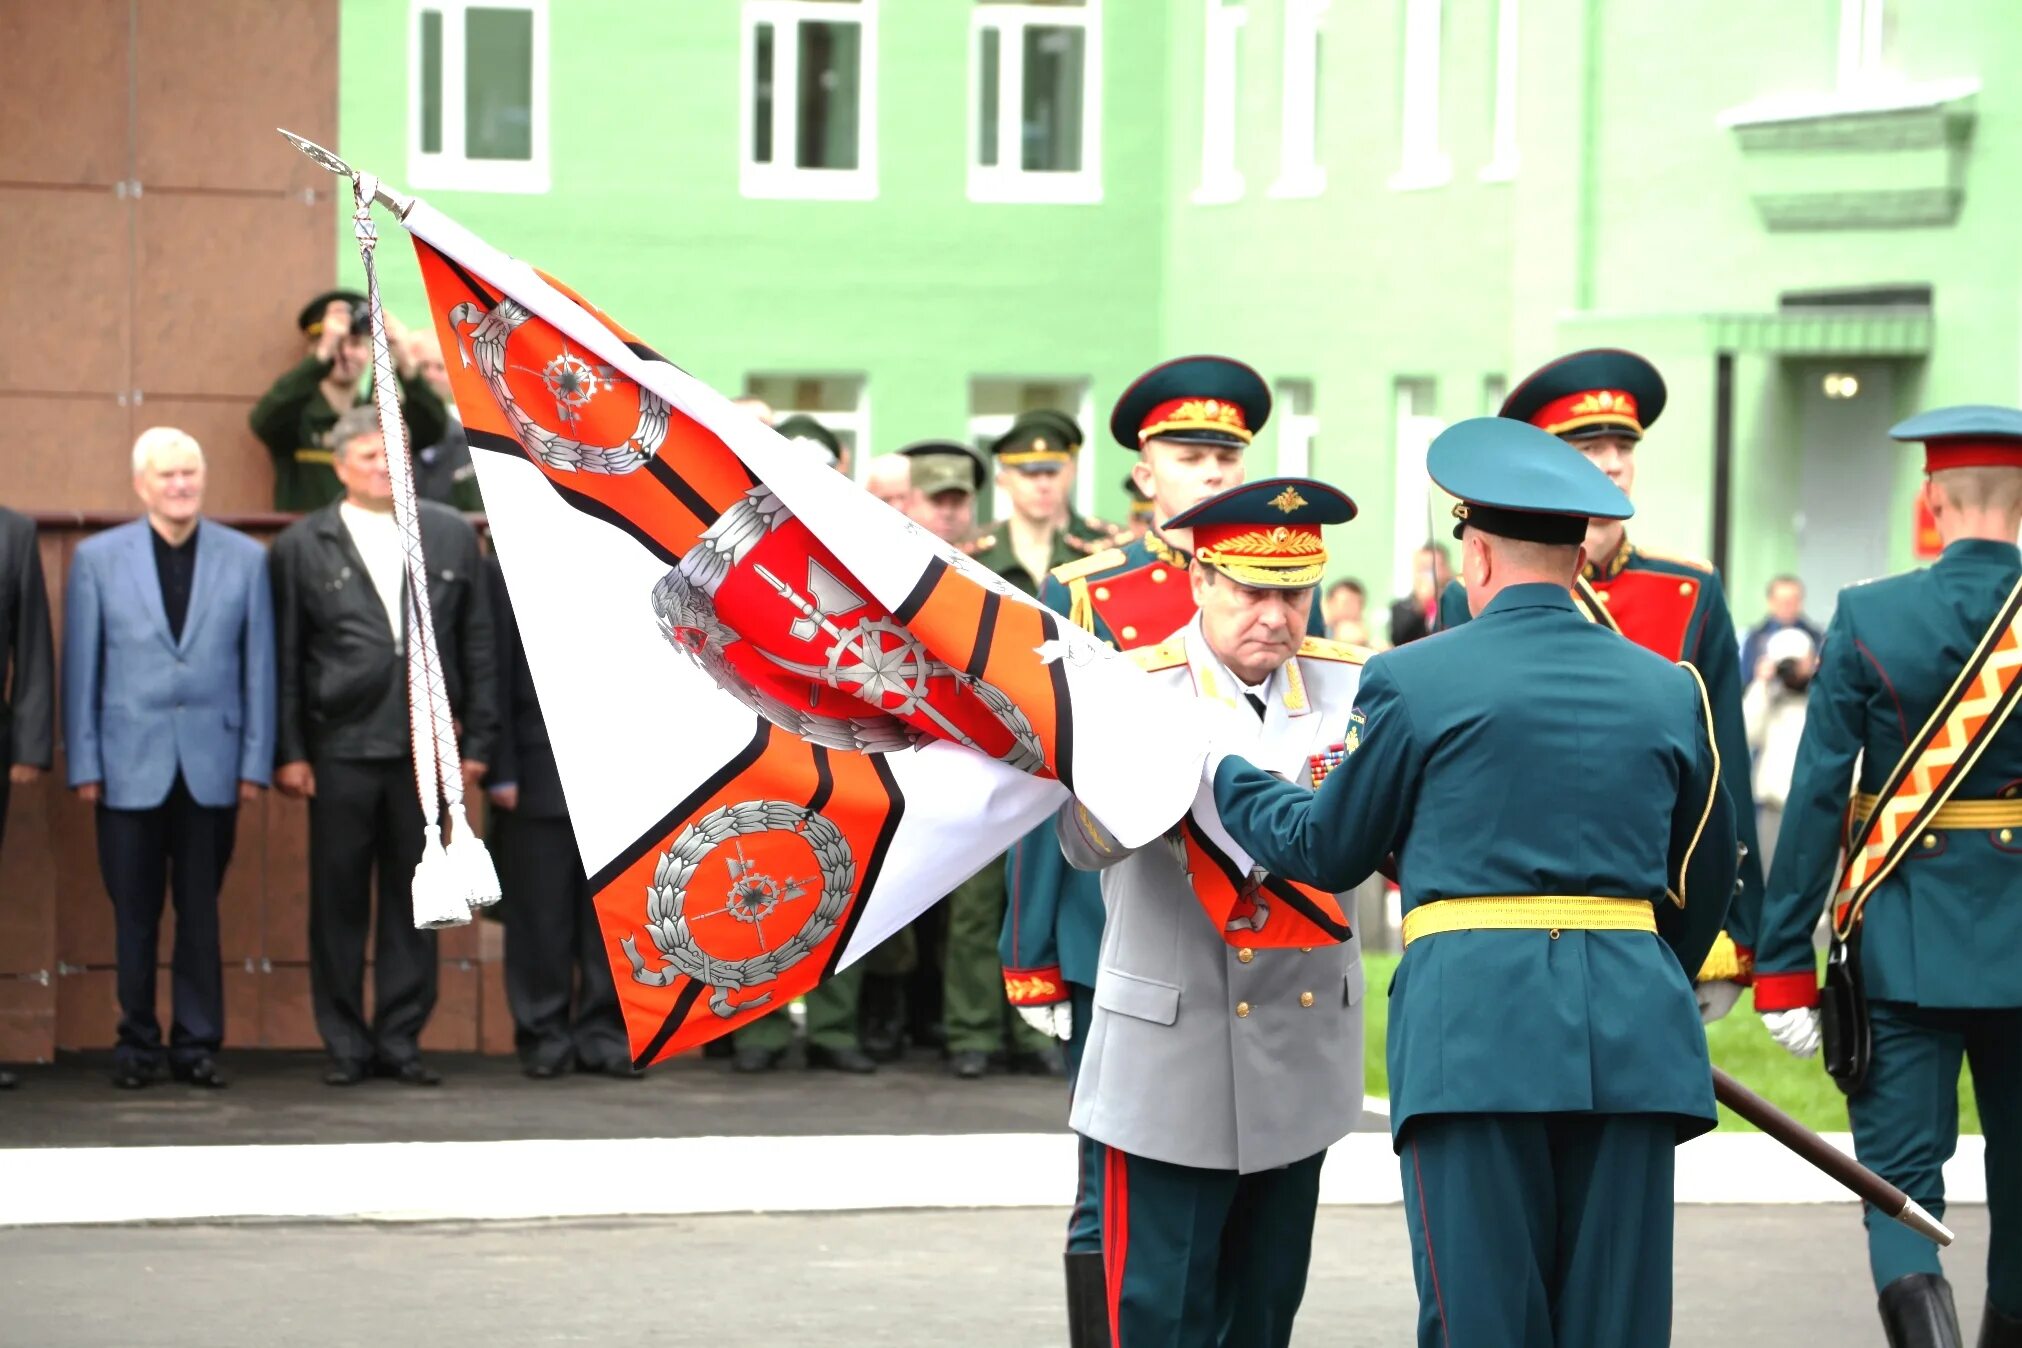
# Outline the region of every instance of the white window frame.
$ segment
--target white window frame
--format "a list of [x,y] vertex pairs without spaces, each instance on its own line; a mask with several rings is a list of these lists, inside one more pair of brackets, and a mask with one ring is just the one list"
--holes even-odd
[[[972,4],[970,19],[966,125],[967,196],[972,201],[998,203],[1097,204],[1102,200],[1102,0],[1089,0],[1082,6],[982,2]],[[1023,30],[1032,27],[1081,27],[1085,33],[1082,144],[1082,169],[1071,173],[1022,168]],[[980,165],[976,151],[982,125],[978,107],[981,90],[982,34],[987,28],[998,31],[997,164]]]
[[1426,467],[1427,450],[1444,425],[1436,414],[1437,384],[1431,378],[1401,377],[1394,381],[1394,489],[1392,594],[1410,596],[1415,556],[1427,541],[1431,503],[1434,498]]
[[[540,194],[550,191],[549,9],[547,0],[410,0],[408,18],[407,181],[414,188],[501,193]],[[520,9],[532,15],[530,110],[530,159],[522,161],[473,159],[465,154],[465,15],[472,8]],[[442,18],[441,152],[427,153],[422,148],[422,67],[421,18],[424,11],[439,12]]]
[[[878,195],[878,0],[858,0],[845,5],[826,0],[743,0],[740,22],[739,182],[741,194],[748,198],[808,200],[873,200]],[[806,168],[798,166],[798,84],[799,25],[809,21],[835,24],[855,22],[860,28],[860,53],[857,166],[852,169]],[[752,156],[755,131],[755,72],[756,28],[767,23],[773,27],[772,162],[759,162]]]
[[1884,64],[1887,0],[1841,0],[1836,85],[1841,91],[1858,89],[1890,81],[1891,75]]
[[1315,407],[1314,381],[1308,378],[1290,378],[1277,381],[1274,391],[1274,424],[1277,430],[1274,476],[1312,476],[1312,451],[1318,435],[1319,422]]
[[826,409],[770,406],[773,425],[797,414],[811,417],[833,433],[847,431],[852,435],[852,479],[860,484],[864,482],[872,455],[870,381],[866,372],[835,369],[815,370],[766,368],[746,371],[744,386],[747,396],[758,396],[750,391],[757,380],[814,381],[829,380],[854,382],[856,389],[855,407],[846,411]]
[[1419,190],[1444,186],[1451,181],[1451,160],[1440,148],[1442,0],[1405,0],[1401,79],[1401,164],[1387,184],[1393,191]]
[[1320,195],[1326,188],[1326,170],[1317,157],[1319,108],[1319,39],[1331,0],[1284,0],[1279,167],[1277,178],[1267,194],[1275,198],[1306,198]]
[[1237,0],[1205,0],[1205,11],[1202,77],[1201,177],[1191,199],[1196,204],[1225,204],[1241,200],[1246,190],[1246,179],[1238,166],[1237,135],[1241,32],[1249,20],[1248,6]]
[[1484,182],[1506,182],[1515,179],[1519,165],[1517,134],[1517,90],[1520,20],[1520,0],[1497,0],[1497,17],[1490,162],[1480,170],[1479,179]]
[[[972,376],[969,382],[969,396],[973,403],[975,383],[980,380],[1007,383],[1046,383],[1079,385],[1081,393],[1073,414],[1090,442],[1084,444],[1076,457],[1075,471],[1074,508],[1082,516],[1094,514],[1096,483],[1093,467],[1096,457],[1093,451],[1093,380],[1084,375],[1035,376],[990,374]],[[986,447],[1008,432],[1016,419],[1015,413],[972,414],[967,419],[969,442]]]

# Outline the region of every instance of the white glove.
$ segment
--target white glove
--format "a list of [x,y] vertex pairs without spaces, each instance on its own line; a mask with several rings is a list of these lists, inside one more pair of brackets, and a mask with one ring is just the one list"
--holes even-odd
[[1727,1015],[1738,1001],[1742,989],[1740,984],[1730,980],[1721,979],[1694,984],[1694,989],[1702,1022],[1709,1024]]
[[1814,1008],[1793,1008],[1787,1010],[1762,1013],[1764,1024],[1773,1039],[1795,1057],[1808,1058],[1815,1054],[1820,1044],[1819,1012]]
[[1021,1005],[1013,1008],[1026,1024],[1039,1033],[1063,1041],[1073,1037],[1073,1019],[1071,1002],[1064,1001],[1056,1003],[1041,1005]]

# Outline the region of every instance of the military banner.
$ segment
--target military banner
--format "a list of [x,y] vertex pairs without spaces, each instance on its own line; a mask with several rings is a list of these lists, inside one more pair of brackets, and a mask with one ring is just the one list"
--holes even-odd
[[1180,817],[1195,791],[1206,739],[1191,702],[1154,687],[1137,669],[736,408],[551,279],[491,248],[422,203],[382,191],[411,232],[548,727],[638,1061],[650,1063],[776,1008],[872,948],[1076,794],[1119,840],[1141,845]]

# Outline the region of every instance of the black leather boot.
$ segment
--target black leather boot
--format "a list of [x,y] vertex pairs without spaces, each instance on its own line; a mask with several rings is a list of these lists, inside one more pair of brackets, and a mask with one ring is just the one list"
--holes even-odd
[[1963,1348],[1952,1291],[1949,1284],[1941,1275],[1918,1273],[1897,1278],[1881,1291],[1878,1306],[1890,1348]]
[[2022,1348],[2022,1318],[2008,1316],[1999,1310],[1989,1301],[1985,1306],[1978,1344],[1980,1348]]
[[1069,1252],[1064,1255],[1066,1280],[1069,1339],[1069,1348],[1111,1348],[1106,1284],[1103,1257],[1100,1252]]

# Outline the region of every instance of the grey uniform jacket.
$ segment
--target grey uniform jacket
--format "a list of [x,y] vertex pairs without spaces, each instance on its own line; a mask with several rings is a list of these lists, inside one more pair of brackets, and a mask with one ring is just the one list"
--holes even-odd
[[[1246,949],[1227,943],[1193,895],[1178,846],[1163,840],[1127,853],[1071,803],[1056,823],[1067,861],[1083,870],[1099,870],[1106,915],[1092,1020],[1073,1098],[1070,1126],[1086,1137],[1129,1153],[1184,1166],[1250,1173],[1280,1167],[1321,1151],[1355,1128],[1363,1103],[1363,976],[1358,941],[1300,949]],[[1197,620],[1165,645],[1133,653],[1154,675],[1241,711],[1229,724],[1255,726],[1254,760],[1293,780],[1306,780],[1308,758],[1342,739],[1360,675],[1359,650],[1313,639],[1269,681],[1261,726],[1237,682],[1208,650]]]

